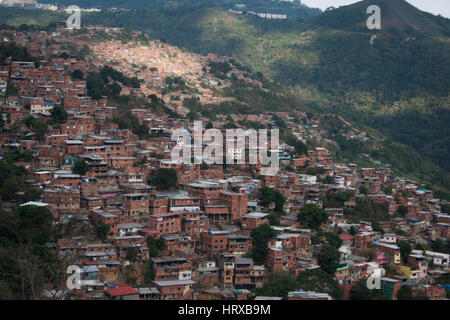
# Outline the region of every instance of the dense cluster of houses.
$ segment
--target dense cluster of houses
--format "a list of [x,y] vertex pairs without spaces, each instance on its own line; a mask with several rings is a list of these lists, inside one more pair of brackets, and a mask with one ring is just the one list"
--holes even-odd
[[[21,205],[35,205],[47,207],[59,223],[90,231],[61,239],[53,247],[60,258],[80,267],[81,287],[75,290],[76,297],[89,299],[250,299],[253,289],[262,287],[269,272],[284,271],[297,275],[306,270],[318,268],[317,255],[321,248],[311,241],[314,231],[299,224],[296,215],[307,203],[323,208],[323,197],[330,193],[351,192],[353,196],[343,204],[345,208],[325,208],[328,219],[321,230],[335,232],[339,229],[341,262],[333,277],[347,290],[355,283],[379,272],[387,299],[394,299],[401,286],[408,285],[433,299],[445,298],[445,289],[433,284],[433,279],[447,273],[449,268],[449,254],[415,249],[415,244],[438,239],[449,239],[450,216],[440,210],[442,202],[434,197],[433,193],[406,179],[393,177],[389,166],[362,168],[352,163],[336,163],[327,148],[317,147],[300,156],[295,154],[295,148],[283,142],[280,146],[280,171],[275,175],[267,171],[264,165],[239,164],[234,166],[186,164],[171,160],[170,153],[176,142],[171,139],[172,130],[183,128],[192,131],[194,125],[185,118],[173,118],[140,106],[131,109],[131,113],[157,135],[144,141],[130,129],[122,129],[108,120],[119,114],[117,108],[108,106],[107,99],[93,100],[87,96],[85,80],[73,80],[69,73],[77,69],[86,72],[90,68],[87,60],[52,58],[37,65],[27,61],[10,61],[0,67],[0,94],[10,84],[17,88],[18,94],[1,99],[0,114],[5,124],[0,135],[2,154],[13,148],[33,154],[37,160],[27,166],[30,184],[42,190],[42,199]],[[199,90],[199,95],[205,97],[209,93],[197,82],[206,60],[166,45],[153,43],[154,47],[127,46],[111,41],[92,45],[96,63],[118,62],[117,68],[125,74],[132,75],[126,64],[153,65],[158,71],[142,70],[143,94],[161,94],[156,89],[168,75],[178,74]],[[262,185],[279,190],[285,199],[280,225],[271,225],[276,235],[269,240],[266,261],[257,265],[251,257],[255,242],[250,233],[263,224],[270,225],[269,214],[276,204],[264,205],[257,194]],[[402,206],[408,210],[405,216],[380,222],[383,232],[373,230],[371,221],[353,223],[345,218],[344,209],[354,208],[361,199],[384,205],[392,216]],[[50,129],[41,144],[31,133],[26,139],[16,130],[30,115],[43,122],[51,120],[50,112],[55,104],[62,105],[68,113],[67,121]],[[31,40],[26,34],[14,31],[2,35],[2,41],[14,41],[25,46],[32,56],[62,52],[61,45],[48,43],[49,34],[39,33]],[[302,112],[276,112],[298,138],[320,135],[319,125]],[[147,183],[152,169],[175,169],[178,180],[176,186],[168,190],[160,190]],[[234,121],[245,120],[262,124],[274,124],[274,116],[271,112],[251,115],[230,115]],[[332,299],[328,294],[298,289],[287,296],[291,300]],[[402,240],[411,241],[413,247],[406,264],[402,261],[397,243]],[[71,170],[77,160],[84,160],[88,168],[85,174],[76,174]],[[212,123],[215,128],[224,128],[227,116],[218,115]],[[100,225],[108,225],[108,233],[101,239],[93,230]],[[61,298],[62,292],[49,290],[43,294],[45,298]],[[386,263],[395,266],[395,275],[388,274],[385,268]],[[164,243],[158,254],[154,254],[154,242]],[[18,204],[2,202],[2,209],[9,210]],[[146,285],[141,285],[147,273],[153,274]],[[74,46],[81,49],[84,43],[77,39]],[[355,137],[366,139],[364,134],[358,132]],[[333,178],[327,183],[322,182],[328,177]],[[68,37],[59,33],[54,37]]]
[[[177,77],[183,80],[189,89],[184,92],[177,90],[168,92],[161,95],[162,99],[175,105],[177,110],[181,114],[190,110],[183,110],[182,101],[186,98],[194,97],[199,99],[199,103],[219,103],[231,99],[215,94],[213,88],[224,88],[231,85],[230,80],[219,80],[205,71],[210,61],[225,61],[224,59],[213,54],[205,56],[191,53],[158,41],[150,41],[148,45],[128,44],[124,45],[121,41],[116,40],[90,44],[94,56],[95,62],[101,64],[113,64],[116,69],[131,77],[137,76],[141,81],[140,92],[147,96],[151,94],[161,94],[160,88],[166,86],[166,77]],[[235,71],[239,78],[243,78],[242,72]],[[130,92],[136,89],[125,88]]]

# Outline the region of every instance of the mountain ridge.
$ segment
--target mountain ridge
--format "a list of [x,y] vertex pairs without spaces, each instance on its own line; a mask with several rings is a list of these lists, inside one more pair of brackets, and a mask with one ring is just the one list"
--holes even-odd
[[382,32],[386,31],[391,32],[405,32],[418,31],[424,33],[450,35],[450,19],[433,15],[422,11],[404,0],[364,0],[353,4],[326,11],[322,14],[310,19],[312,23],[338,29],[350,31],[364,31],[368,32],[366,25],[366,21],[369,16],[366,12],[367,8],[372,5],[376,5],[380,7]]

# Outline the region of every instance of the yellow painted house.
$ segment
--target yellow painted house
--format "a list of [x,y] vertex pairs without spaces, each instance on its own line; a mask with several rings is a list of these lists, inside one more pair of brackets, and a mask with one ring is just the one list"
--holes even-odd
[[414,280],[419,279],[419,276],[421,271],[420,269],[414,270],[407,266],[400,266],[400,269],[404,274],[408,280]]

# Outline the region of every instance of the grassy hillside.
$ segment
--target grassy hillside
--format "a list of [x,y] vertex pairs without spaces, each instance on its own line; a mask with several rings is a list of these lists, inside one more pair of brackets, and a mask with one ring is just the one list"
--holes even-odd
[[54,12],[46,10],[35,9],[25,10],[21,8],[0,8],[0,24],[18,27],[23,24],[32,25],[48,26],[50,24],[55,23],[62,23],[65,15],[58,12]]

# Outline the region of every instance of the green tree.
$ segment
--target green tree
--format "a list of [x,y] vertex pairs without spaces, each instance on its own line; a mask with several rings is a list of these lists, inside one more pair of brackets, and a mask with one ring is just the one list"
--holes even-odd
[[17,96],[19,92],[17,88],[10,83],[8,83],[6,89],[5,93],[5,97],[16,96]]
[[340,254],[337,248],[333,246],[329,245],[326,245],[322,247],[318,256],[318,263],[321,268],[326,272],[330,274],[334,274],[339,266],[340,256]]
[[343,241],[342,240],[338,235],[333,233],[327,232],[325,234],[326,241],[327,239],[328,244],[336,248],[340,248],[340,245],[341,247]]
[[270,225],[279,225],[280,223],[280,218],[283,214],[283,212],[273,211],[275,212],[271,212],[268,216],[268,219],[270,223]]
[[0,197],[5,200],[10,200],[15,198],[17,192],[19,192],[21,188],[22,184],[21,185],[21,180],[17,177],[12,176],[4,180],[2,184],[1,183],[0,193]]
[[378,221],[372,221],[372,227],[373,231],[378,232],[380,232],[382,234],[384,233],[384,229],[381,226]]
[[236,128],[236,126],[234,122],[226,122],[224,126],[222,127],[225,129],[232,129]]
[[261,289],[257,289],[257,294],[265,296],[287,297],[289,291],[294,291],[298,290],[300,285],[298,279],[288,271],[277,271],[279,272],[269,273]]
[[307,146],[303,143],[295,136],[291,134],[285,139],[287,144],[294,147],[297,155],[302,155],[307,153]]
[[34,132],[35,132],[36,138],[38,141],[42,142],[46,139],[45,138],[49,131],[47,123],[43,121],[36,121],[36,122],[33,128]]
[[97,236],[102,240],[105,240],[110,231],[110,227],[109,225],[102,222],[99,222],[96,227],[95,231]]
[[161,190],[167,190],[177,185],[178,178],[177,175],[177,171],[171,168],[155,168],[157,169],[152,169],[149,176],[147,180],[149,184]]
[[393,186],[387,186],[384,190],[385,194],[388,195],[392,195],[393,188],[391,187]]
[[400,300],[412,300],[413,298],[413,296],[411,288],[409,286],[405,285],[400,288],[397,293],[397,299]]
[[81,57],[85,57],[89,55],[90,53],[90,49],[85,43],[81,49],[80,48],[79,54]]
[[447,240],[445,243],[443,240],[439,238],[432,242],[431,246],[433,251],[444,253],[450,253],[450,241]]
[[1,298],[12,297],[16,299],[35,299],[39,298],[47,283],[52,283],[56,286],[56,281],[61,279],[62,270],[59,265],[54,252],[50,250],[48,244],[54,240],[55,231],[54,228],[54,218],[50,211],[45,207],[41,207],[29,205],[20,207],[14,212],[0,212],[0,291],[6,295]]
[[343,208],[344,206],[344,202],[348,201],[354,194],[354,192],[338,192],[336,193],[332,192],[326,194],[323,200],[324,206],[326,208]]
[[402,205],[398,207],[397,212],[400,216],[404,217],[408,212],[408,208],[406,206]]
[[417,243],[414,248],[414,250],[421,250],[423,251],[428,250],[426,244],[421,243]]
[[355,208],[346,210],[346,215],[353,221],[366,220],[374,222],[375,221],[388,221],[391,217],[389,213],[386,205],[382,204],[376,203],[367,199],[357,199]]
[[88,164],[83,160],[76,160],[72,168],[73,173],[81,175],[85,175],[89,168]]
[[43,121],[37,120],[31,116],[29,116],[25,121],[25,125],[34,131],[36,139],[41,142],[43,142],[48,132],[48,127],[47,123]]
[[147,261],[143,266],[143,278],[144,284],[151,284],[155,279],[155,272],[151,261]]
[[198,113],[194,111],[190,111],[187,115],[187,119],[191,121],[198,120],[200,117]]
[[136,247],[129,247],[126,252],[126,256],[125,259],[131,262],[135,262],[137,259],[138,255],[138,251]]
[[410,243],[407,241],[406,241],[403,240],[398,242],[398,247],[400,247],[400,250],[402,261],[406,264],[408,260],[408,257],[412,249]]
[[[139,136],[140,139],[145,139],[149,138],[149,127],[145,124],[140,124],[138,118],[130,113],[129,109],[123,110],[123,108],[120,112],[119,117],[115,117],[113,120],[114,123],[117,123],[120,129],[131,129],[135,134]],[[118,99],[125,96],[121,96],[115,99]]]
[[29,54],[26,48],[18,45],[14,42],[8,42],[8,44],[0,44],[0,62],[3,63],[7,58],[11,57],[13,62],[14,61],[33,61],[33,59]]
[[108,85],[108,89],[110,90],[110,96],[113,97],[119,96],[122,90],[122,87],[116,82],[111,83],[113,84]]
[[285,199],[279,190],[271,188],[267,186],[263,186],[259,189],[258,193],[258,197],[261,201],[265,208],[267,208],[270,203],[275,202],[275,211],[282,212],[283,212]]
[[73,71],[71,75],[74,80],[83,80],[84,78],[84,74],[81,70],[77,69]]
[[68,118],[68,114],[64,107],[60,105],[54,105],[54,106],[50,112],[52,117],[55,121],[56,122],[60,124],[65,122]]
[[326,212],[322,209],[312,204],[306,204],[300,211],[298,215],[297,216],[298,221],[302,223],[307,225],[309,228],[316,229],[317,231],[322,224],[326,222],[328,218]]
[[365,186],[361,186],[359,189],[359,193],[362,194],[367,195],[368,193],[368,188]]
[[301,272],[298,277],[298,283],[300,288],[306,291],[314,291],[318,292],[327,293],[337,300],[343,299],[344,295],[344,292],[334,277],[319,268],[314,268],[316,269],[311,269]]
[[[13,163],[18,161],[31,162],[33,159],[32,155],[28,153],[20,152],[16,149],[11,149],[0,161],[0,196],[2,200],[14,200],[22,202],[33,201],[37,200],[40,195],[40,191],[30,185],[26,180],[26,174],[24,166],[18,166]],[[20,191],[24,193],[21,194],[17,193]]]
[[164,249],[164,239],[162,238],[156,239],[152,237],[148,237],[147,240],[147,245],[149,249],[150,258],[151,257],[156,257],[160,255],[162,250]]
[[373,289],[369,289],[367,286],[366,281],[363,280],[353,285],[350,291],[350,300],[382,300],[383,298],[383,291],[381,290]]
[[334,178],[332,176],[328,176],[328,175],[322,180],[323,184],[333,184],[334,182]]
[[253,244],[252,254],[255,264],[264,264],[266,260],[266,256],[268,251],[268,241],[273,238],[275,234],[273,230],[268,224],[263,224],[251,231],[251,236],[253,239],[254,246]]
[[71,56],[66,52],[61,52],[63,53],[59,54],[59,57],[65,60],[66,60]]
[[92,98],[97,100],[102,98],[104,96],[108,96],[109,92],[109,91],[106,87],[104,81],[99,73],[91,72],[87,74],[86,81],[86,86],[88,95]]
[[444,213],[450,214],[450,204],[443,204],[441,207],[441,211]]

